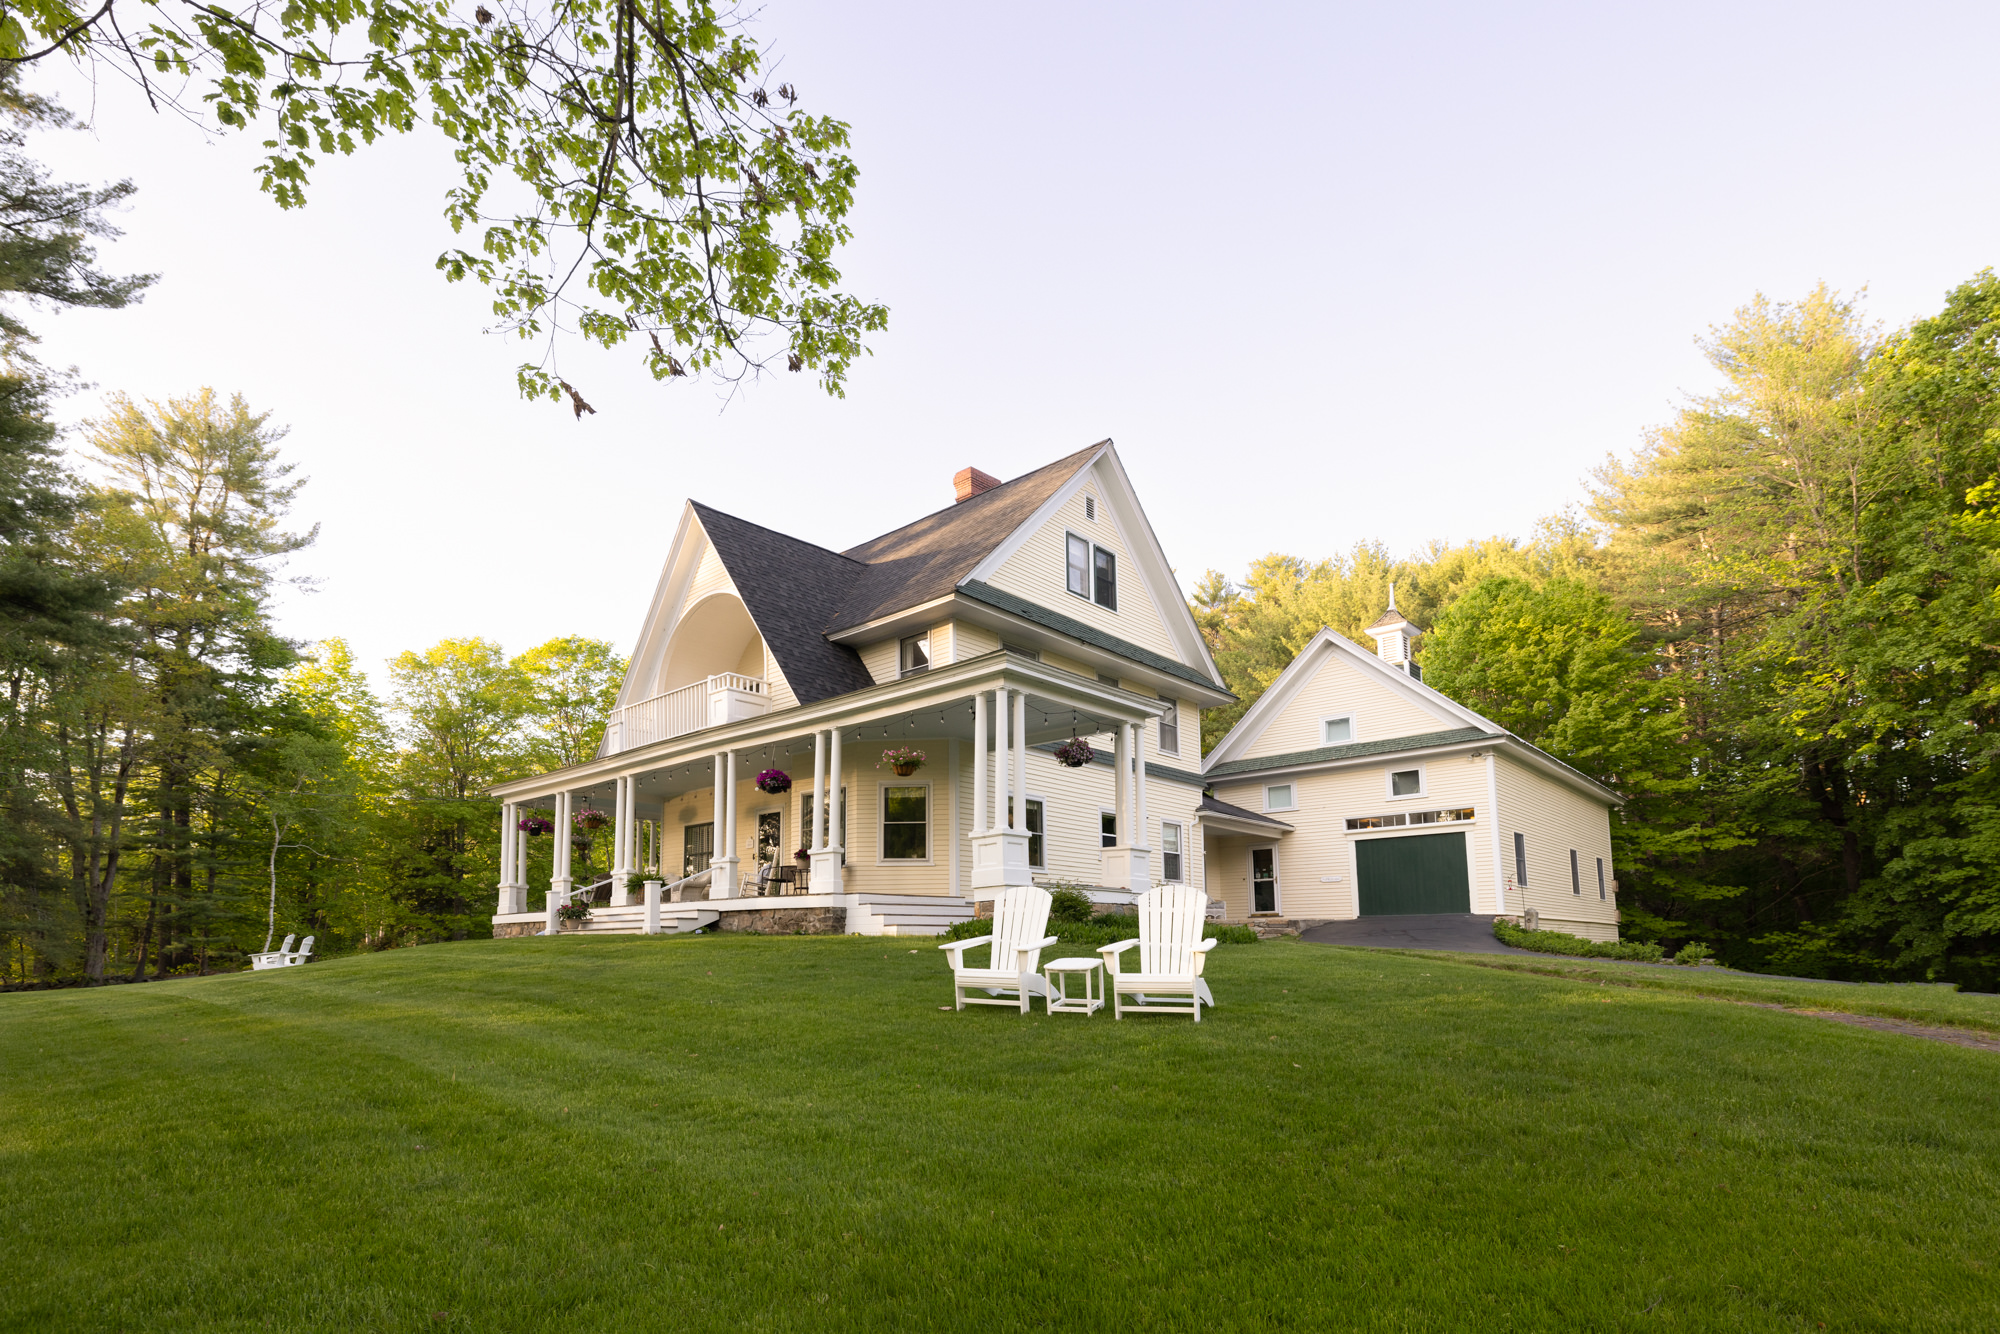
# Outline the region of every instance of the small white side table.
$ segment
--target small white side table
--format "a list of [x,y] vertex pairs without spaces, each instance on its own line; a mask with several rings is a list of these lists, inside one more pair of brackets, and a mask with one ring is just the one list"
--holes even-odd
[[[1045,965],[1044,974],[1046,984],[1045,1005],[1048,1013],[1062,1012],[1088,1014],[1104,1008],[1102,959],[1094,957],[1067,957],[1054,960]],[[1084,979],[1083,994],[1076,998],[1067,993],[1067,976],[1082,974]]]

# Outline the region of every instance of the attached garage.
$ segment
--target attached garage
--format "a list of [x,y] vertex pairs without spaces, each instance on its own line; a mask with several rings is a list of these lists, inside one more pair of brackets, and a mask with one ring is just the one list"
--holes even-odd
[[1361,916],[1461,913],[1471,912],[1466,833],[1458,832],[1363,839],[1354,842]]

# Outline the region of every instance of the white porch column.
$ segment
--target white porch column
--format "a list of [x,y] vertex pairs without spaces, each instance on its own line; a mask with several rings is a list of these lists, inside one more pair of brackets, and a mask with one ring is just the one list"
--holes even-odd
[[988,718],[987,695],[983,690],[975,694],[974,709],[974,732],[972,758],[973,774],[973,787],[972,836],[976,837],[988,831],[988,743],[987,738]]
[[571,860],[570,838],[572,829],[570,793],[566,791],[556,793],[553,816],[552,873],[549,892],[546,897],[546,934],[555,935],[560,930],[559,908],[566,901],[572,884],[570,876]]
[[842,798],[842,739],[838,727],[825,730],[826,743],[823,750],[816,736],[815,824],[825,823],[824,835],[811,859],[810,891],[815,894],[844,894],[844,840],[841,821],[844,817]]
[[[1018,703],[1014,692],[1003,686],[994,693],[994,765],[992,820],[974,836],[970,896],[976,900],[993,898],[1003,888],[1031,884],[1025,828],[1025,808],[1015,789],[1025,792],[1024,697]],[[975,754],[975,773],[984,775],[984,756]],[[1011,741],[1007,725],[1015,718],[1022,724]],[[1018,782],[1010,782],[1010,769],[1021,776]],[[983,748],[985,734],[982,719],[979,748]],[[1010,767],[1010,750],[1017,756]],[[984,813],[983,799],[977,803]]]
[[1015,761],[1013,768],[1015,779],[1015,799],[1012,804],[1013,813],[1011,823],[1012,830],[1025,836],[1027,832],[1025,806],[1028,787],[1027,746],[1027,714],[1026,691],[1019,691],[1014,696],[1014,731]]
[[1150,844],[1146,790],[1146,741],[1145,722],[1132,724],[1132,833],[1125,841],[1130,849],[1133,890],[1142,891],[1152,888],[1150,865]]
[[961,791],[959,742],[954,738],[947,741],[947,808],[950,816],[940,824],[948,840],[948,880],[950,895],[963,895],[964,891],[960,870],[959,800]]
[[813,803],[811,825],[806,846],[810,854],[822,853],[826,846],[822,835],[827,815],[826,784],[827,760],[826,732],[822,729],[815,732],[813,741],[814,761]]
[[725,782],[724,789],[726,808],[727,842],[724,846],[727,851],[722,863],[727,867],[728,895],[733,897],[738,887],[739,856],[738,803],[736,756],[734,749],[724,752]]
[[1143,854],[1136,849],[1135,825],[1132,811],[1134,786],[1131,771],[1135,752],[1131,724],[1121,722],[1114,725],[1114,795],[1115,843],[1102,851],[1102,880],[1105,886],[1141,891],[1149,887],[1144,879]]
[[712,840],[709,891],[709,899],[730,898],[734,886],[728,879],[724,862],[728,800],[726,790],[727,774],[724,754],[719,751],[712,754],[711,761],[713,771],[712,794]]
[[501,844],[496,914],[502,915],[518,911],[514,904],[517,834],[515,827],[518,821],[517,803],[507,802],[502,805],[500,815]]
[[611,858],[612,906],[629,906],[629,861],[631,788],[632,780],[628,775],[615,778]]

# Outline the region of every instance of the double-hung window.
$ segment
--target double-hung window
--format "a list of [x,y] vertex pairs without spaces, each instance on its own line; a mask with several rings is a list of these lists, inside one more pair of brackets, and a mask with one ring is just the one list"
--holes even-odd
[[1179,754],[1178,729],[1178,705],[1169,701],[1159,721],[1159,748],[1162,753],[1175,755]]
[[882,792],[882,860],[921,861],[928,859],[928,784],[911,785],[885,785]]
[[1182,838],[1182,826],[1177,823],[1163,822],[1161,827],[1162,861],[1162,875],[1167,882],[1178,883],[1183,880]]
[[1072,533],[1066,537],[1066,587],[1068,592],[1112,611],[1117,609],[1116,582],[1116,554]]
[[1118,846],[1117,832],[1117,816],[1113,811],[1101,811],[1100,821],[1101,835],[1101,846],[1107,848],[1113,848]]
[[900,646],[900,674],[905,677],[927,671],[931,664],[930,637],[926,634],[902,639]]

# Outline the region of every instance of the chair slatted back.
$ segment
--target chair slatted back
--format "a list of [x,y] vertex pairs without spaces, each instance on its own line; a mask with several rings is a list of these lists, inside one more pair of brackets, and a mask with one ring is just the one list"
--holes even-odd
[[295,933],[287,935],[278,950],[274,952],[281,953],[290,953],[297,937]]
[[[1012,951],[1020,945],[1039,944],[1047,935],[1047,923],[1052,901],[1047,891],[1033,885],[1012,887],[1004,891],[995,902],[992,934],[994,943],[989,966],[995,968],[1012,968],[1017,955]],[[1022,961],[1028,971],[1039,970],[1039,948]]]
[[1193,886],[1161,886],[1148,891],[1138,899],[1140,973],[1170,976],[1192,976],[1195,964],[1194,947],[1202,941],[1208,901],[1205,894]]
[[314,943],[315,937],[311,936],[307,936],[297,952],[302,958],[311,954],[312,948]]

